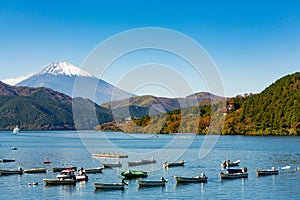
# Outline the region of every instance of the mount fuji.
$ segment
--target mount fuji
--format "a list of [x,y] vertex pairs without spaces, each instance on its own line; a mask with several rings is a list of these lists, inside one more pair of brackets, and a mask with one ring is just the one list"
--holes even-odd
[[[3,80],[4,83],[11,85],[19,86],[36,87],[46,87],[66,94],[72,97],[78,97],[88,98],[99,104],[105,103],[111,101],[124,99],[136,95],[131,95],[131,94],[116,87],[102,80],[97,78],[89,73],[67,62],[54,62],[49,64],[43,69],[39,72],[34,73],[20,77],[12,79]],[[76,96],[74,96],[74,84],[79,81],[81,90],[86,90],[93,89],[92,95],[85,91],[76,92]]]

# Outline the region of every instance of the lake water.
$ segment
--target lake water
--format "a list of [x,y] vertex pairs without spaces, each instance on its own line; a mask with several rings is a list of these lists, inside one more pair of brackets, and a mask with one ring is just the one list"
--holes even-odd
[[[215,137],[191,135],[187,134],[177,135],[154,135],[111,133],[102,133],[90,131],[39,131],[31,132],[27,131],[14,136],[11,132],[0,132],[0,158],[15,158],[16,162],[12,163],[1,163],[0,168],[5,169],[15,169],[20,166],[24,169],[35,167],[47,167],[47,174],[31,174],[0,176],[0,195],[2,199],[140,199],[144,198],[151,199],[300,199],[300,137],[261,137],[227,136]],[[123,191],[109,191],[95,190],[92,183],[97,182],[107,183],[120,182],[120,173],[124,170],[128,169],[127,162],[142,159],[151,159],[152,157],[157,160],[157,164],[144,165],[130,168],[143,170],[149,172],[148,180],[160,179],[162,177],[168,179],[168,183],[163,187],[139,188],[135,180],[129,181],[129,186]],[[87,168],[101,166],[103,161],[113,163],[119,160],[124,165],[119,169],[104,169],[102,174],[89,174],[89,181],[78,183],[74,186],[46,186],[41,179],[45,178],[54,178],[58,173],[51,172],[52,167],[74,166]],[[248,167],[249,178],[230,180],[221,180],[218,175],[222,170],[220,166],[225,159],[241,160],[240,167]],[[203,172],[208,176],[208,183],[177,185],[173,176],[196,176]],[[279,175],[257,177],[255,171],[258,168],[282,167],[291,165],[290,169],[280,170]],[[91,153],[124,153],[130,155],[125,159],[98,159],[91,157]],[[185,167],[172,168],[166,170],[162,168],[163,161],[177,161],[182,159],[186,161]],[[46,166],[41,163],[47,158],[53,163]],[[38,186],[27,186],[33,182],[39,182]],[[11,150],[12,147],[18,147],[15,151]]]

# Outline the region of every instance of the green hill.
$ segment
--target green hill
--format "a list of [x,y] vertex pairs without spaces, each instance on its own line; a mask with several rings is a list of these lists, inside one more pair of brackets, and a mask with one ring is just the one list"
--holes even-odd
[[268,87],[262,92],[256,95],[244,97],[237,97],[231,100],[240,108],[229,111],[224,124],[223,134],[236,134],[275,135],[300,135],[300,73],[298,72],[279,79]]
[[[54,130],[85,129],[91,129],[100,123],[111,121],[113,121],[108,109],[99,106],[87,99],[79,98],[73,99],[67,95],[60,93],[48,88],[13,87],[0,82],[0,130],[10,130],[18,124],[22,130]],[[73,117],[73,107],[82,109],[81,116],[77,117],[76,126],[75,125]],[[98,120],[94,120],[91,116],[89,111],[95,111]]]

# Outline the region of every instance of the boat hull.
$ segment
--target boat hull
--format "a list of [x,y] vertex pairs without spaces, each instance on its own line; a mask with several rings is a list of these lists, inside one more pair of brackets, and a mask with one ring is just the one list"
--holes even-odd
[[114,183],[110,184],[100,183],[96,183],[92,184],[95,186],[95,189],[110,190],[124,190],[124,184],[122,183]]
[[75,172],[77,169],[77,167],[65,167],[61,168],[59,167],[57,168],[52,168],[52,171],[55,172],[60,172],[64,170],[71,169],[73,169]]
[[23,174],[23,170],[0,170],[0,175],[10,175],[19,174],[19,175]]
[[46,168],[30,168],[32,169],[28,169],[24,170],[24,173],[46,173]]
[[87,173],[102,173],[103,168],[101,167],[97,168],[90,168],[84,169],[84,172]]
[[74,185],[76,184],[76,180],[72,179],[61,179],[63,180],[59,179],[43,179],[43,181],[44,181],[46,185]]
[[170,163],[166,162],[163,164],[164,169],[165,168],[174,167],[180,166],[184,166],[185,162],[186,161],[181,160],[183,161]]
[[231,179],[244,178],[248,178],[248,173],[244,172],[245,173],[232,173],[226,174],[221,172],[219,175],[220,175],[221,179]]
[[129,179],[140,178],[146,178],[148,176],[147,172],[142,171],[138,171],[128,170],[129,171],[125,171],[121,173],[122,177],[123,175],[125,179]]
[[273,175],[277,175],[279,172],[279,170],[256,170],[256,172],[258,176]]
[[122,167],[122,164],[120,163],[104,163],[103,166],[105,168],[111,168],[118,167]]
[[148,187],[153,186],[165,186],[166,181],[161,180],[153,181],[146,181],[138,180],[137,183],[138,183],[140,187],[145,187],[150,186]]
[[100,153],[98,154],[92,154],[93,157],[97,157],[108,158],[128,158],[128,155],[124,154],[112,154]]
[[207,182],[207,177],[200,177],[202,176],[194,177],[182,177],[174,176],[175,180],[176,178],[177,183],[198,183]]

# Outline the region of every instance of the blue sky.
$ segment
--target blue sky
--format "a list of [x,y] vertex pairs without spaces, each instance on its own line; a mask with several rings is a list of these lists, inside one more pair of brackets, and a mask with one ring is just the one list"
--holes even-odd
[[[145,27],[159,27],[171,29],[183,33],[196,41],[204,48],[214,61],[223,80],[226,96],[233,96],[246,93],[258,93],[277,79],[283,76],[300,70],[300,1],[281,1],[190,1],[80,1],[13,1],[0,0],[0,37],[1,41],[0,50],[0,80],[38,71],[47,64],[54,61],[66,61],[75,65],[80,66],[91,51],[100,43],[112,36],[126,30]],[[201,80],[190,78],[195,91],[205,90]],[[118,79],[111,75],[113,71],[103,79],[113,84],[118,84]],[[190,72],[189,67],[183,64],[178,64],[175,68],[180,71]],[[127,58],[120,66],[130,62],[128,58],[137,59],[138,55]],[[150,59],[144,61],[151,62],[152,57],[157,62],[156,55],[151,54]],[[169,96],[158,90],[156,95],[163,96]],[[114,70],[121,76],[121,70],[116,66]],[[170,65],[177,65],[174,59],[170,61]],[[163,61],[169,56],[159,55]],[[155,93],[155,89],[149,89],[149,93]],[[139,92],[144,95],[147,90]],[[144,63],[143,59],[139,64]]]

